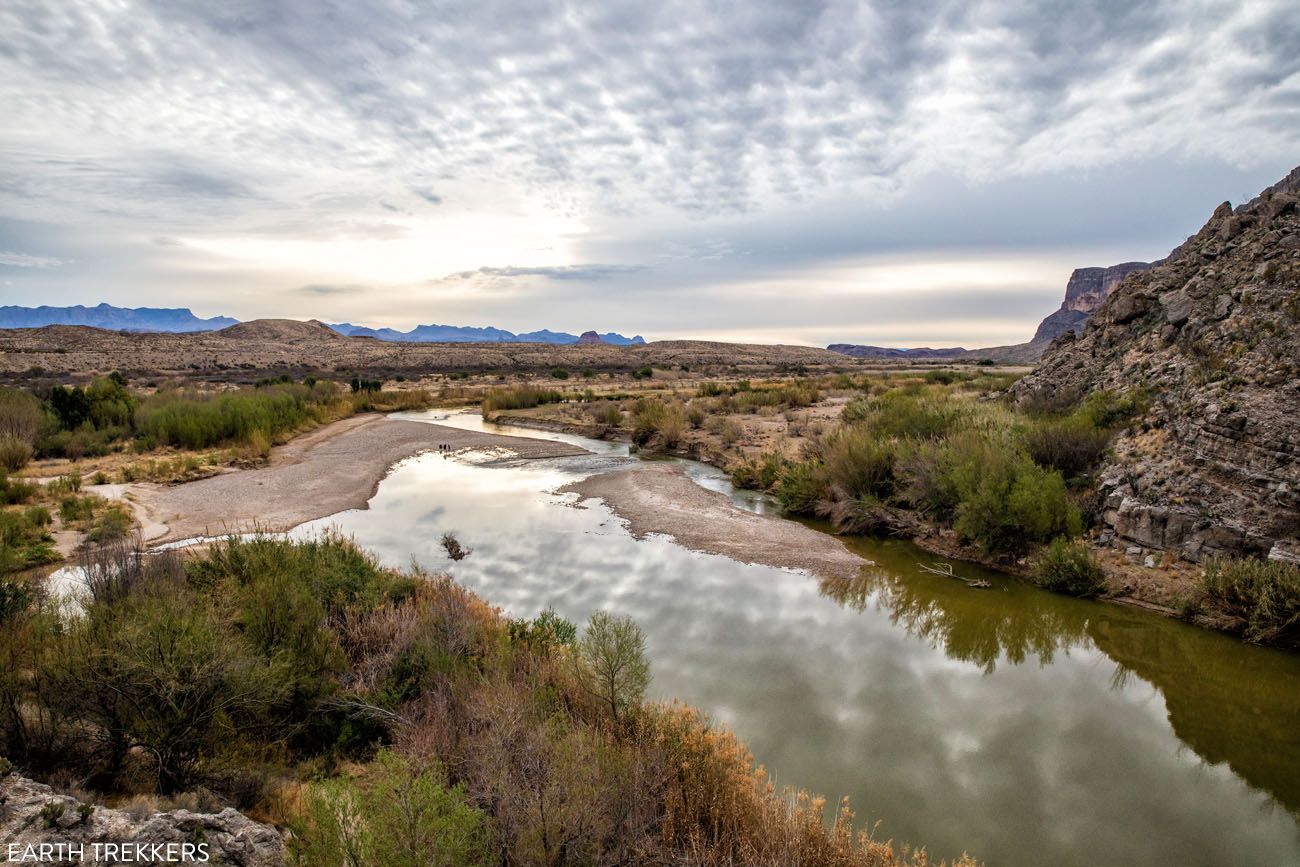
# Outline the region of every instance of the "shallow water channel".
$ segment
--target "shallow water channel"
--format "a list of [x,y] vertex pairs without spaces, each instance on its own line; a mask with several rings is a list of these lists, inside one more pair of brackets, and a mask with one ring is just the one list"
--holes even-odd
[[[634,616],[647,632],[655,698],[682,698],[732,727],[780,783],[808,788],[834,799],[847,794],[861,819],[880,822],[876,836],[927,844],[932,856],[950,857],[966,849],[991,865],[1300,865],[1300,659],[1119,605],[1064,598],[964,563],[957,572],[993,582],[983,591],[920,570],[937,558],[901,541],[860,539],[849,544],[878,565],[853,581],[831,581],[686,550],[664,537],[635,540],[602,504],[579,508],[556,488],[603,468],[628,462],[626,446],[570,436],[486,425],[475,415],[407,414],[408,418],[576,442],[597,455],[494,467],[432,453],[403,462],[382,482],[368,509],[342,513],[294,531],[305,534],[336,526],[391,564],[444,570],[514,616],[532,616],[549,606],[579,624],[599,607]],[[728,493],[742,508],[765,509],[763,497],[731,490],[725,476],[710,466],[683,462],[697,482]],[[452,564],[439,543],[449,529],[474,553]]]

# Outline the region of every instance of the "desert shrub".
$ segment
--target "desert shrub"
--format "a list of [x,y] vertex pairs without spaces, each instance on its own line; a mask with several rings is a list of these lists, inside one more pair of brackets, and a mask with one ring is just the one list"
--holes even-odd
[[0,468],[9,471],[16,471],[22,469],[31,460],[35,453],[33,443],[8,435],[0,435]]
[[825,469],[818,460],[805,460],[791,463],[785,467],[774,489],[774,494],[783,511],[788,514],[807,516],[815,515],[820,504],[828,498],[829,490]]
[[11,478],[4,469],[0,469],[0,505],[11,505],[24,503],[33,497],[37,491],[36,484]]
[[107,542],[119,539],[125,538],[134,524],[130,514],[124,506],[119,503],[108,503],[105,507],[99,510],[92,523],[88,535],[88,539],[93,542]]
[[1144,413],[1149,405],[1149,397],[1144,393],[1137,389],[1122,393],[1109,390],[1094,391],[1085,398],[1077,411],[1080,416],[1088,420],[1096,429],[1111,429],[1121,426]]
[[1081,514],[1069,499],[1064,482],[1059,472],[1038,467],[1027,456],[990,449],[982,466],[966,464],[956,467],[956,484],[961,500],[956,509],[954,526],[960,539],[978,544],[987,551],[1001,553],[1021,551],[1033,544],[1045,542],[1060,535],[1077,536],[1082,530]]
[[954,401],[911,393],[904,389],[897,389],[873,398],[858,398],[848,404],[843,411],[842,420],[847,423],[863,425],[878,437],[936,439],[944,436],[956,428],[962,418],[962,407]]
[[201,759],[220,750],[240,733],[265,725],[265,711],[283,698],[277,667],[257,658],[247,646],[224,632],[213,609],[177,587],[108,604],[91,604],[60,638],[42,676],[48,690],[44,698],[68,720],[82,724],[105,753],[108,768],[119,768],[131,748],[142,747],[152,758],[159,788],[164,794],[179,791],[194,783]]
[[1058,537],[1039,554],[1035,569],[1035,580],[1041,586],[1054,591],[1084,597],[1097,595],[1104,587],[1105,574],[1101,565],[1085,543]]
[[531,408],[544,404],[561,402],[570,398],[566,394],[557,390],[538,389],[530,385],[517,386],[519,387],[493,389],[482,399],[481,408],[484,415],[499,411]]
[[331,617],[341,615],[348,607],[358,605],[370,610],[388,595],[406,592],[412,582],[382,568],[372,557],[341,536],[327,532],[312,539],[293,541],[262,535],[247,538],[233,537],[211,548],[206,557],[187,564],[187,575],[191,583],[200,588],[216,588],[229,581],[240,588],[253,585],[277,573],[287,575],[293,582],[305,585],[312,596],[320,602]]
[[526,645],[534,649],[540,647],[545,648],[574,645],[577,640],[577,626],[561,616],[552,608],[548,607],[534,619],[512,619],[508,625],[508,634],[512,643]]
[[1073,416],[1066,419],[1042,419],[1036,421],[1023,432],[1023,444],[1030,457],[1039,465],[1045,468],[1058,470],[1066,480],[1082,476],[1094,467],[1104,454],[1109,442],[1109,434],[1106,430],[1099,428],[1088,418],[1081,416]]
[[470,867],[498,863],[491,848],[488,817],[469,802],[462,785],[448,785],[445,771],[438,765],[420,767],[388,750],[381,750],[360,780],[338,779],[316,784],[307,792],[305,815],[296,828],[292,848],[295,863],[306,865],[343,865],[347,867]]
[[550,372],[551,377],[556,379],[565,380],[569,378],[570,374],[567,369],[557,367],[552,369]]
[[1300,638],[1300,565],[1270,560],[1213,558],[1206,561],[1202,583],[1208,597],[1244,622],[1244,635],[1248,640],[1264,643],[1295,644]]
[[893,495],[896,483],[895,469],[899,448],[895,441],[880,438],[874,431],[862,426],[842,426],[829,436],[822,445],[822,459],[826,481],[840,499],[857,499],[865,497],[884,501]]
[[781,453],[773,451],[765,454],[759,459],[747,458],[733,465],[730,473],[732,484],[741,489],[770,490],[778,481],[787,462]]
[[633,429],[632,434],[633,442],[640,446],[654,445],[664,448],[672,448],[678,445],[685,435],[689,425],[686,414],[678,403],[668,403],[655,399],[644,398],[637,401],[632,414]]
[[46,529],[49,522],[49,512],[42,509],[31,509],[20,511],[8,510],[0,512],[0,574],[18,571],[47,563],[56,562],[59,558]]

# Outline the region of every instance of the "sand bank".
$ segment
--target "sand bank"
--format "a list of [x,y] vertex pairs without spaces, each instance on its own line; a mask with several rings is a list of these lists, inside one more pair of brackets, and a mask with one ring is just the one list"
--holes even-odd
[[500,451],[502,461],[587,454],[585,449],[565,443],[462,430],[434,424],[369,415],[349,418],[308,433],[273,451],[268,467],[235,471],[180,485],[171,486],[140,484],[125,486],[120,495],[132,503],[150,544],[192,537],[254,530],[280,531],[346,510],[364,507],[392,466],[403,459],[447,445],[454,451],[475,450]]
[[735,507],[726,495],[700,487],[678,467],[665,464],[647,464],[597,475],[571,484],[560,490],[578,493],[582,498],[598,498],[627,523],[629,531],[638,538],[651,534],[670,535],[678,544],[693,550],[723,555],[741,562],[804,570],[825,577],[856,577],[869,562],[850,551],[839,539],[788,520],[752,513]]

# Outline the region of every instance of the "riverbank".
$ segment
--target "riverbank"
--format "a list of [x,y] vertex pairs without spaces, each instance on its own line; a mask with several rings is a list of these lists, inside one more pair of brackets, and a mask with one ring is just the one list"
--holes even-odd
[[374,415],[356,416],[319,428],[273,450],[267,467],[232,471],[180,485],[135,484],[118,486],[104,492],[132,504],[149,545],[194,537],[261,530],[276,532],[350,509],[364,508],[395,463],[445,445],[450,452],[479,451],[499,452],[497,460],[527,460],[585,454],[584,448],[546,440],[481,433]]
[[[1136,556],[1108,545],[1089,545],[1106,575],[1101,600],[1143,609],[1209,629],[1240,635],[1242,623],[1218,611],[1202,610],[1199,566],[1169,555],[1147,558],[1148,551]],[[629,478],[592,479],[571,488],[585,495],[606,497],[589,491],[603,490],[612,509],[628,522],[633,533],[659,532],[676,537],[684,546],[743,559],[745,555],[726,552],[727,542],[713,539],[714,534],[699,524],[700,515],[674,514],[664,506],[668,487],[674,490],[673,496],[692,497],[692,492],[662,473],[635,483]],[[1012,556],[990,555],[974,545],[963,544],[951,528],[940,526],[914,511],[893,507],[883,510],[890,532],[942,558],[972,563],[1033,581],[1035,569],[1034,555]],[[629,443],[632,439],[625,430],[519,413],[497,413],[491,419],[497,424]],[[720,441],[701,431],[701,439],[680,447],[659,449],[659,453],[687,458],[729,470],[730,461]],[[788,562],[801,559],[795,552],[782,551],[778,556]],[[663,493],[653,494],[646,489],[662,485]],[[805,564],[792,567],[815,570]],[[773,562],[760,558],[748,562]]]
[[639,539],[651,534],[669,535],[680,545],[688,549],[725,556],[739,562],[805,570],[820,577],[853,579],[873,563],[849,551],[837,538],[791,521],[757,514],[737,508],[725,494],[703,488],[688,477],[679,466],[652,463],[595,475],[561,488],[562,492],[574,492],[584,499],[597,497],[626,522],[630,534]]

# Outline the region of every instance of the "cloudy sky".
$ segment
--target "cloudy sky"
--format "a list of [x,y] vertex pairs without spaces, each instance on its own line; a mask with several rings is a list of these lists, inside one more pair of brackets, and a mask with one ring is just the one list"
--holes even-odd
[[1300,17],[1294,0],[1271,2],[1016,2],[757,0],[746,2],[487,0],[264,0],[4,0],[0,23],[0,303],[188,306],[205,315],[312,317],[402,328],[428,323],[642,333],[648,338],[707,337],[821,344],[832,341],[973,346],[1022,341],[1058,303],[1072,267],[1160,257],[1198,227],[1221,200],[1243,201],[1300,163]]

